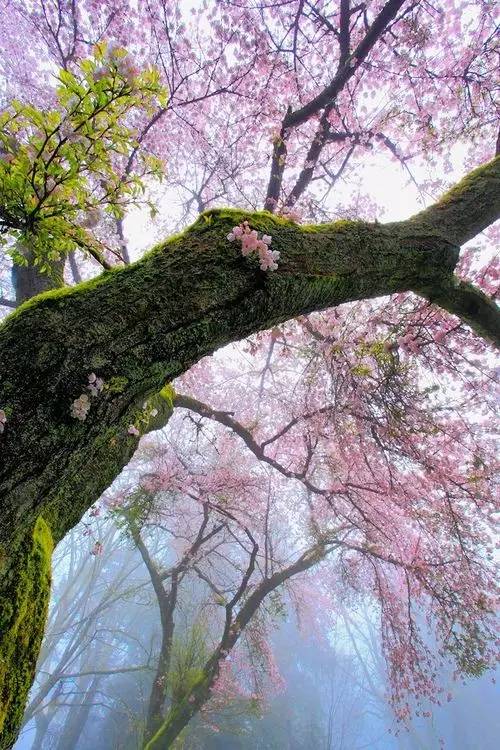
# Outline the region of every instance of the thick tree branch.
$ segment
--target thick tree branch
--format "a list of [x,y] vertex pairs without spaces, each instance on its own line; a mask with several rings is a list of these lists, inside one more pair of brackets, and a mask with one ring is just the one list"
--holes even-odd
[[279,134],[276,134],[273,143],[273,151],[271,161],[271,170],[265,199],[264,209],[273,213],[276,209],[281,191],[284,170],[286,161],[287,151],[286,141],[287,135],[285,126],[283,121]]
[[344,65],[347,61],[349,57],[350,47],[350,0],[341,0],[340,5],[340,33],[339,37],[340,47],[340,56],[339,65]]
[[358,45],[351,56],[352,66],[347,58],[345,63],[340,65],[336,74],[329,85],[324,88],[319,94],[302,107],[286,115],[283,125],[285,129],[297,126],[309,119],[312,115],[318,112],[334,101],[338,94],[360,65],[364,61],[375,44],[390,23],[394,19],[406,0],[389,0],[371,25],[362,41]]
[[478,288],[471,284],[454,277],[449,282],[418,290],[420,294],[459,318],[466,323],[480,336],[489,340],[500,348],[500,310],[496,302],[485,294]]
[[497,156],[489,162],[477,168],[455,186],[438,201],[428,208],[414,216],[410,221],[415,224],[428,228],[437,233],[454,245],[459,246],[463,245],[500,218],[500,156]]
[[[306,163],[315,164],[325,141],[328,129],[328,108],[332,107],[338,95],[365,59],[379,38],[404,4],[405,0],[389,0],[380,12],[351,56],[349,55],[350,39],[350,16],[348,0],[342,0],[339,37],[340,47],[340,55],[337,70],[330,84],[306,104],[295,111],[289,108],[282,122],[280,131],[274,141],[271,163],[271,172],[266,195],[265,209],[274,212],[280,196],[287,152],[286,142],[289,130],[302,124],[324,109],[323,118],[319,131],[311,143]],[[302,192],[296,185],[295,192],[287,204],[292,205]],[[310,181],[313,169],[305,168],[302,180]]]
[[[204,355],[231,341],[295,316],[354,300],[411,290],[433,297],[473,324],[475,313],[461,287],[453,303],[452,275],[458,256],[458,242],[466,240],[500,215],[500,200],[495,194],[499,179],[499,157],[470,174],[438,203],[410,220],[385,225],[346,221],[304,228],[264,213],[249,214],[230,210],[213,210],[203,215],[185,233],[163,244],[135,265],[112,271],[79,286],[48,292],[21,306],[0,327],[0,358],[2,362],[0,406],[7,414],[6,428],[0,439],[0,496],[3,500],[0,539],[11,539],[17,524],[22,528],[43,511],[57,539],[74,524],[132,455],[138,440],[129,433],[129,425],[138,423],[141,431],[157,428],[165,422],[170,405],[157,395],[165,382],[173,379]],[[248,218],[252,227],[273,237],[273,246],[282,253],[278,271],[263,274],[254,260],[244,258],[236,246],[225,239],[232,225]],[[90,412],[83,423],[70,416],[71,403],[86,391],[88,374],[94,371],[107,382],[102,395],[92,400]],[[480,328],[495,340],[496,309],[483,302]],[[153,398],[161,414],[148,421],[142,405],[146,397]]]

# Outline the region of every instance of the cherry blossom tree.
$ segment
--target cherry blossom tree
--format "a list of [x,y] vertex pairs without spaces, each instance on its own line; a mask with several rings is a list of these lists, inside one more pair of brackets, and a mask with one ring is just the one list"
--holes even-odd
[[[48,292],[20,306],[0,327],[0,463],[2,598],[0,656],[2,746],[9,747],[18,729],[45,622],[52,548],[129,462],[142,435],[165,425],[174,413],[188,409],[202,429],[228,430],[247,452],[279,482],[298,483],[304,508],[297,516],[338,551],[329,588],[341,579],[378,597],[383,637],[400,716],[406,716],[404,691],[433,695],[431,659],[415,625],[413,600],[423,603],[445,649],[465,672],[478,673],[491,661],[494,605],[492,527],[495,507],[491,343],[499,345],[500,320],[495,300],[498,272],[488,250],[480,258],[463,245],[491,227],[500,214],[500,159],[498,151],[494,97],[496,82],[494,7],[490,2],[432,4],[417,2],[224,2],[181,9],[178,3],[81,2],[3,0],[1,55],[6,106],[15,98],[34,108],[57,109],[54,81],[59,69],[73,75],[94,44],[105,41],[125,47],[138,70],[154,64],[169,95],[153,109],[132,113],[135,143],[116,167],[117,186],[126,184],[141,155],[161,158],[167,165],[166,186],[180,195],[182,223],[204,211],[186,231],[159,245],[138,263],[113,269],[81,285]],[[426,208],[405,221],[378,223],[377,195],[364,195],[363,165],[374,154],[404,172],[421,192]],[[225,344],[269,328],[234,359],[241,371],[227,375],[227,361],[197,361]],[[127,261],[127,228],[120,211],[111,227],[97,226]],[[455,146],[459,145],[467,176],[450,188]],[[159,227],[170,224],[160,197],[150,186],[160,211]],[[11,163],[12,144],[3,144],[2,163]],[[322,309],[326,312],[281,326],[284,322]],[[3,304],[15,307],[6,283]],[[165,384],[189,371],[175,389]],[[277,484],[290,504],[295,494]],[[316,224],[297,225],[300,215]],[[242,362],[255,363],[247,374]]]
[[[212,484],[212,493],[206,481],[194,491],[196,476],[189,491],[177,471],[177,480],[184,484],[188,506],[183,508],[182,495],[176,491],[170,467],[165,467],[163,454],[163,472],[147,475],[142,487],[120,503],[118,514],[137,547],[149,573],[160,613],[162,636],[157,668],[150,694],[144,740],[147,748],[170,746],[198,711],[221,710],[225,703],[233,703],[238,698],[256,703],[264,697],[259,692],[245,690],[242,675],[250,671],[238,647],[243,637],[252,650],[256,650],[266,672],[273,673],[272,655],[266,642],[272,619],[266,609],[275,610],[281,587],[322,562],[337,546],[336,540],[316,533],[295,553],[282,546],[285,528],[273,535],[273,518],[278,515],[268,492],[266,500],[266,512],[261,519],[245,522],[244,514],[231,512]],[[179,605],[185,597],[184,591],[194,576],[207,591],[187,629],[200,643],[193,654],[192,644],[188,644],[188,664],[175,648]],[[170,536],[178,550],[177,560],[167,565],[160,563],[158,556],[149,551],[145,537],[152,529],[159,529]],[[244,501],[249,489],[241,477],[234,476],[234,490],[239,486],[240,501]],[[164,484],[172,497],[158,501],[157,497]],[[218,483],[221,468],[219,463],[208,483]],[[231,659],[237,663],[236,670],[231,670]]]
[[[214,441],[215,429],[219,488],[235,486],[238,475],[240,484],[260,468],[271,472],[273,490],[284,502],[270,526],[283,526],[288,513],[305,541],[307,533],[330,541],[335,552],[315,579],[315,595],[308,590],[309,605],[337,613],[344,599],[365,598],[379,607],[382,644],[393,689],[392,702],[399,720],[408,718],[409,694],[440,703],[443,691],[431,675],[453,655],[461,673],[480,674],[489,656],[487,643],[494,632],[495,566],[492,561],[495,539],[490,517],[495,505],[494,477],[496,460],[491,435],[482,416],[478,430],[472,406],[470,421],[464,415],[463,395],[471,393],[467,385],[456,403],[435,382],[445,368],[434,361],[421,382],[421,367],[408,349],[387,337],[393,303],[383,306],[377,303],[370,313],[350,310],[313,316],[261,336],[231,362],[203,361],[181,380],[194,396],[176,394],[173,405],[187,411],[196,431]],[[257,488],[252,487],[252,513],[267,514],[265,492],[259,504]],[[485,417],[495,407],[482,389],[477,404]],[[440,654],[431,653],[428,628],[438,637]],[[231,382],[234,400],[227,397],[227,386],[218,384],[223,371],[224,383]],[[460,345],[455,353],[450,338],[445,357],[459,356]],[[192,482],[197,470],[191,465],[185,481]],[[172,420],[176,445],[179,441],[180,427]],[[233,512],[249,504],[235,498]],[[481,373],[470,371],[469,376],[479,385]],[[362,327],[362,321],[369,321],[370,335]],[[477,538],[469,524],[482,530]],[[242,398],[244,393],[255,393],[255,399]],[[495,660],[495,647],[492,642],[490,656]],[[171,473],[168,482],[179,481]],[[204,480],[205,492],[212,487]]]

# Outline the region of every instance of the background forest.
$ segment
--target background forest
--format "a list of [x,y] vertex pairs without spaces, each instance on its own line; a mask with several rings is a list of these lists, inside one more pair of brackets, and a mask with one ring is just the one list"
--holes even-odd
[[[251,639],[245,645],[246,658],[252,658],[252,669],[245,691],[212,708],[190,726],[178,747],[217,750],[307,750],[317,748],[324,750],[423,750],[443,746],[462,750],[476,748],[480,737],[482,750],[495,750],[499,733],[498,688],[490,674],[467,683],[453,681],[445,668],[439,680],[454,699],[432,707],[432,717],[414,717],[410,728],[399,730],[387,700],[389,688],[374,612],[362,605],[342,608],[332,629],[318,617],[297,621],[295,607],[285,591],[274,604],[274,626],[270,637],[274,660],[274,677],[262,668],[262,656]],[[41,748],[71,749],[139,748],[161,635],[154,591],[138,550],[117,530],[115,521],[93,515],[88,517],[60,544],[54,564],[54,587],[47,631],[17,750]],[[191,649],[203,648],[207,618],[200,618],[201,580],[190,581],[177,614],[184,650],[187,638],[192,637]],[[88,534],[90,527],[104,543],[102,555],[90,556],[93,536]],[[253,704],[247,693],[256,689],[263,699]],[[198,616],[199,629],[194,633],[188,628],[193,616]]]

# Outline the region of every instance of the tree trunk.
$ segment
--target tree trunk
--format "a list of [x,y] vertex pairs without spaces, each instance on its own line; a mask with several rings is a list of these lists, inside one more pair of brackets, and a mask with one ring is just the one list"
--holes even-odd
[[33,255],[28,248],[17,246],[18,252],[25,257],[28,265],[19,265],[14,263],[12,267],[12,283],[15,293],[15,300],[17,305],[19,305],[35,296],[54,288],[63,286],[64,258],[51,264],[52,269],[50,274],[42,274],[33,263]]
[[173,634],[173,620],[170,626],[165,631],[165,625],[162,618],[162,642],[156,671],[152,685],[149,698],[147,712],[146,726],[144,734],[144,742],[149,741],[158,729],[162,722],[166,695],[166,689],[170,666]]
[[35,725],[36,729],[35,736],[33,741],[31,750],[39,750],[44,747],[43,742],[49,728],[50,720],[45,714],[41,713],[36,716],[35,721]]
[[133,519],[128,525],[133,539],[148,570],[156,597],[159,610],[161,626],[161,645],[156,669],[149,697],[144,735],[144,743],[148,742],[158,729],[162,722],[166,695],[167,682],[170,668],[175,623],[174,622],[174,614],[177,602],[177,575],[172,576],[169,583],[170,590],[166,591],[161,577],[140,535],[140,531]]
[[200,710],[209,698],[211,688],[218,676],[223,652],[230,653],[248,624],[258,610],[265,598],[292,577],[311,568],[327,555],[326,546],[317,546],[305,552],[296,560],[286,568],[276,572],[269,578],[265,579],[248,595],[232,623],[227,618],[223,636],[218,646],[207,661],[198,680],[193,685],[188,695],[171,707],[158,731],[146,744],[144,750],[159,750],[170,747],[190,721]]
[[100,679],[99,677],[94,677],[90,685],[83,696],[81,702],[77,703],[70,708],[68,715],[58,740],[55,750],[75,750],[78,744],[78,742],[89,716],[98,687]]
[[43,635],[50,591],[50,569],[53,544],[50,529],[40,517],[31,529],[12,547],[2,561],[4,565],[0,604],[0,748],[10,748],[17,736],[22,720],[26,699],[34,677],[36,662]]
[[[16,566],[38,578],[45,569],[20,559],[20,550],[33,557],[29,542],[38,522],[57,542],[109,485],[134,453],[138,440],[128,429],[133,424],[142,433],[165,424],[172,410],[171,394],[164,384],[222,345],[302,314],[350,301],[410,290],[417,291],[460,315],[480,333],[500,343],[499,313],[492,302],[470,286],[464,291],[452,278],[459,246],[500,216],[500,157],[470,174],[436,205],[407,221],[387,224],[345,221],[304,228],[269,214],[224,210],[207,211],[184,233],[157,247],[136,264],[106,273],[77,287],[50,291],[20,306],[0,328],[0,406],[8,418],[0,438],[0,558],[3,562],[0,586],[0,621],[9,623],[0,640],[2,692],[4,702],[22,704],[28,692],[44,618],[32,617],[29,628],[38,630],[26,641],[14,626],[21,614],[11,612],[13,586],[20,602],[34,595],[34,582],[15,575]],[[254,259],[244,258],[237,244],[226,240],[229,230],[244,219],[255,229],[272,236],[273,248],[282,252],[277,272],[262,272]],[[106,381],[105,390],[93,400],[85,422],[70,415],[72,402],[87,391],[88,375],[94,372]],[[19,712],[5,723],[0,748],[9,747],[21,717]],[[37,613],[45,612],[48,585],[31,605]],[[14,669],[26,677],[15,681],[9,676]]]

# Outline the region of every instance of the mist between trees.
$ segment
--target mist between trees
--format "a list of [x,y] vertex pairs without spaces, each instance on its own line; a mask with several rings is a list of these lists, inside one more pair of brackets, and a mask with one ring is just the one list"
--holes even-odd
[[[282,589],[272,597],[242,639],[240,653],[228,657],[236,677],[208,701],[200,717],[192,721],[178,745],[187,748],[352,748],[371,747],[385,750],[439,747],[440,738],[456,749],[474,747],[480,734],[483,748],[495,748],[498,729],[496,713],[497,691],[490,675],[469,686],[453,680],[451,664],[441,672],[442,706],[426,705],[419,712],[431,711],[432,717],[414,717],[410,728],[399,730],[386,698],[390,689],[379,636],[376,609],[352,598],[337,603],[334,617],[301,608],[300,594],[311,582],[303,581],[301,586]],[[37,748],[135,748],[141,745],[159,667],[162,637],[157,598],[143,556],[124,527],[123,516],[97,506],[59,547],[54,563],[53,593],[46,634],[20,737],[14,750]],[[218,565],[217,577],[206,555],[195,561],[181,582],[176,608],[171,667],[163,686],[169,703],[189,673],[203,663],[212,644],[223,601],[213,581],[231,578],[231,563],[221,555],[212,561]],[[150,558],[155,560],[164,583],[181,559],[185,538],[175,550],[165,536],[167,525],[172,531],[172,513],[160,525],[143,532]],[[268,649],[262,647],[263,633],[269,641]],[[95,555],[97,538],[103,548]]]

